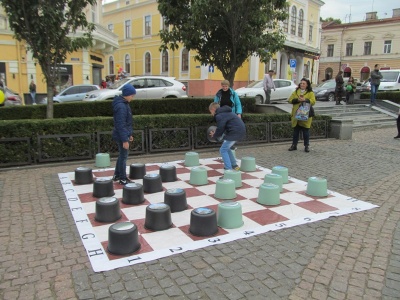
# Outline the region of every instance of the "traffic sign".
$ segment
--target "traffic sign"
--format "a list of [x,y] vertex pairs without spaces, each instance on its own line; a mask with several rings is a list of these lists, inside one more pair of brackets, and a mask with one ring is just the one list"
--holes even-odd
[[209,71],[210,73],[214,73],[214,66],[210,65],[209,67]]
[[296,59],[290,59],[290,68],[296,68]]

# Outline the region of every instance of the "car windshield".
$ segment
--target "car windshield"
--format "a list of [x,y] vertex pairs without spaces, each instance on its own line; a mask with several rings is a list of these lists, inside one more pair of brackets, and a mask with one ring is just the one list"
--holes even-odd
[[131,80],[132,79],[127,78],[123,78],[125,79],[122,79],[116,82],[111,86],[110,85],[109,89],[118,89],[127,82]]
[[330,88],[335,86],[336,85],[335,81],[331,80],[333,81],[328,81],[324,82],[317,86],[319,88]]
[[263,81],[256,81],[252,83],[247,86],[247,88],[262,88],[263,86]]
[[397,78],[398,78],[400,72],[381,72],[381,73],[383,77],[381,80],[381,82],[397,82]]

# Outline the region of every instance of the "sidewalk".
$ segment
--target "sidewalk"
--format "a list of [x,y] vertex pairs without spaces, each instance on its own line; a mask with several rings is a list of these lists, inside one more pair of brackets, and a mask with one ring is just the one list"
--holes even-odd
[[[93,272],[79,237],[57,176],[61,172],[71,172],[82,163],[55,164],[44,167],[18,168],[0,171],[0,191],[1,195],[0,224],[0,299],[228,299],[400,299],[400,141],[392,138],[396,135],[395,122],[392,128],[353,132],[353,140],[312,140],[311,153],[305,153],[301,144],[298,151],[288,152],[289,144],[265,144],[261,146],[239,148],[236,152],[238,156],[254,156],[258,165],[269,168],[278,165],[288,166],[291,176],[305,181],[311,176],[327,177],[329,189],[381,206],[375,209],[272,232],[232,242],[168,257],[154,261],[101,273]],[[130,157],[129,163],[165,162],[184,159],[184,152],[140,157]],[[219,156],[217,149],[199,154],[201,158]]]

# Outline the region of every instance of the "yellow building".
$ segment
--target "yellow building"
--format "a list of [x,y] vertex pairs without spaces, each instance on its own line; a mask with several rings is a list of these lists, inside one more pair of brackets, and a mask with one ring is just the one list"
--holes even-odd
[[[161,43],[158,32],[165,26],[161,15],[158,10],[157,0],[137,0],[133,1],[119,0],[103,5],[103,17],[104,25],[112,32],[118,35],[119,49],[107,57],[108,64],[106,68],[109,74],[115,74],[121,71],[134,75],[162,75],[174,77],[188,86],[188,95],[193,96],[206,96],[213,95],[220,87],[220,82],[223,78],[221,72],[209,66],[205,66],[194,60],[195,53],[182,47],[175,51],[169,50],[160,53],[159,48]],[[275,69],[277,78],[288,78],[298,82],[304,76],[316,81],[317,77],[318,63],[315,59],[319,54],[320,30],[320,8],[324,3],[319,0],[299,0],[290,2],[289,19],[281,24],[287,35],[287,39],[284,50],[275,54],[268,64],[261,63],[258,56],[251,56],[237,72],[235,78],[235,88],[246,85],[251,81],[262,79],[267,69]],[[290,60],[296,60],[296,65],[292,70],[290,66]]]
[[338,24],[330,23],[324,24],[322,33],[321,54],[319,74],[319,81],[334,78],[340,70],[344,72],[344,77],[352,76],[362,81],[368,79],[375,64],[379,64],[381,69],[400,69],[400,53],[399,49],[400,41],[400,8],[393,10],[392,16],[387,18],[381,19],[377,18],[376,12],[370,12],[366,13],[366,20],[361,22]]
[[[96,29],[93,33],[94,42],[92,49],[85,49],[68,55],[67,59],[64,64],[60,66],[60,84],[57,88],[59,91],[71,85],[82,84],[99,84],[106,74],[104,70],[105,64],[105,55],[112,53],[118,48],[118,40],[117,36],[102,26],[101,0],[99,0],[97,5],[86,7],[85,12],[89,21],[96,24]],[[4,9],[0,6],[0,78],[9,88],[19,93],[23,97],[26,104],[30,104],[32,100],[28,96],[30,82],[33,80],[37,86],[38,99],[44,96],[47,91],[46,84],[40,66],[36,63],[27,47],[26,43],[20,42],[13,38],[13,33],[9,26],[7,17]],[[75,35],[81,35],[84,33],[78,31]]]

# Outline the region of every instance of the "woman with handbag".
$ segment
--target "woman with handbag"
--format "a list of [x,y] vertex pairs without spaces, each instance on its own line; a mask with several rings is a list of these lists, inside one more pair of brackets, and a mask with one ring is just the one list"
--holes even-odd
[[293,130],[293,141],[291,147],[287,150],[292,151],[297,150],[297,146],[299,139],[300,132],[302,132],[304,140],[305,152],[309,152],[309,132],[314,114],[314,110],[312,106],[316,103],[316,99],[309,80],[305,78],[303,78],[296,89],[291,95],[288,100],[289,104],[293,104],[291,115],[291,119]]
[[356,90],[356,84],[354,78],[351,76],[346,84],[346,101],[344,101],[348,104],[353,104],[354,102],[354,94]]

